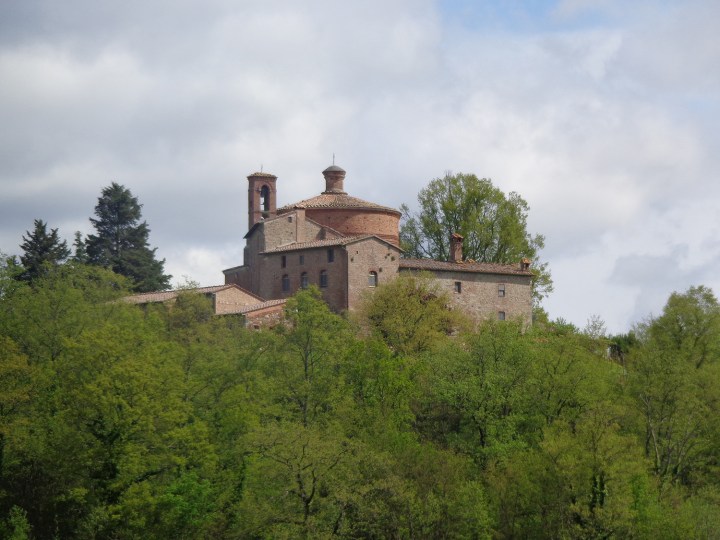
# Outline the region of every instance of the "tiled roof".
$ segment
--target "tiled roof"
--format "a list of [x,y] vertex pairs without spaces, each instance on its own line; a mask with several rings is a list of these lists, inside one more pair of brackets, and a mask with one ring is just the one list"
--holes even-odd
[[265,177],[276,178],[276,176],[272,174],[263,172],[255,172],[251,174],[250,173],[249,177]]
[[338,238],[326,239],[300,243],[293,243],[275,247],[260,253],[268,254],[274,253],[307,249],[313,248],[334,246],[343,245],[362,239],[371,237],[374,235],[365,235],[361,236],[349,236]]
[[489,263],[465,262],[456,263],[450,262],[438,261],[427,259],[400,259],[399,264],[400,269],[412,269],[434,271],[468,272],[477,273],[532,276],[532,272],[528,270],[521,270],[519,265],[512,265]]
[[287,300],[285,299],[277,299],[273,300],[270,300],[256,304],[248,305],[240,307],[237,312],[243,314],[247,314],[270,307],[284,305]]
[[268,254],[301,250],[315,248],[334,246],[342,246],[351,244],[366,239],[374,238],[401,251],[397,246],[375,235],[359,235],[357,236],[348,236],[337,238],[298,243],[293,243],[275,247],[260,253],[263,254]]
[[401,213],[396,209],[375,204],[346,194],[336,193],[324,193],[315,197],[281,207],[277,211],[279,214],[291,211],[294,207],[299,206],[303,207],[307,209],[323,208],[354,209],[352,208],[372,209],[399,214]]
[[[240,288],[236,285],[232,284],[219,285],[189,289],[182,289],[167,291],[162,291],[137,294],[123,298],[125,302],[140,304],[146,303],[163,302],[174,299],[182,292],[189,292],[203,294],[213,293],[230,288]],[[247,291],[243,290],[246,294],[259,299],[257,296]]]
[[163,302],[175,299],[181,292],[189,292],[203,294],[207,294],[214,293],[231,288],[239,289],[250,297],[257,300],[255,303],[235,306],[234,310],[224,312],[224,314],[248,314],[260,310],[275,306],[283,305],[287,299],[278,299],[265,301],[259,297],[234,284],[228,284],[190,289],[182,289],[178,290],[144,293],[138,294],[121,299],[127,303],[140,304]]

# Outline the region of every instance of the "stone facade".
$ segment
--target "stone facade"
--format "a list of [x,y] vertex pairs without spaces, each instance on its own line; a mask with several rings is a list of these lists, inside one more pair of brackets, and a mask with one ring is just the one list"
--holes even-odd
[[285,300],[276,300],[266,301],[234,284],[227,284],[215,286],[138,294],[123,298],[123,301],[133,304],[144,305],[161,303],[169,308],[173,306],[180,294],[200,294],[211,300],[214,313],[218,315],[241,315],[245,326],[252,327],[263,327],[274,326],[282,319]]
[[454,234],[448,240],[451,244],[451,261],[403,259],[399,243],[399,211],[349,196],[344,190],[345,171],[334,165],[324,170],[325,190],[318,196],[276,209],[276,177],[265,173],[254,173],[249,176],[248,219],[250,227],[245,237],[244,264],[224,270],[226,284],[235,284],[263,299],[285,299],[304,286],[315,285],[319,287],[325,300],[333,310],[340,312],[356,308],[365,292],[392,279],[402,272],[431,272],[441,288],[448,292],[454,304],[477,320],[488,318],[504,319],[521,318],[529,322],[532,314],[531,291],[531,273],[528,260],[514,265],[482,264],[462,260],[462,236]]
[[486,270],[473,268],[473,263],[457,264],[454,269],[447,262],[448,268],[441,268],[437,261],[404,261],[400,265],[400,273],[427,272],[433,275],[441,291],[446,292],[455,306],[476,320],[493,319],[506,320],[520,317],[529,323],[532,317],[532,293],[530,279],[518,266],[517,271],[511,268],[505,269]]

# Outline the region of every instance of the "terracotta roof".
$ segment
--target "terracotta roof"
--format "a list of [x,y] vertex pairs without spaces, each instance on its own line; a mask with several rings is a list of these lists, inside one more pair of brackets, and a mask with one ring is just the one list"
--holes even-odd
[[162,291],[136,294],[131,296],[125,297],[122,300],[129,303],[138,304],[162,302],[174,299],[181,293],[186,292],[202,294],[207,294],[214,293],[231,288],[235,288],[240,290],[244,293],[262,302],[262,298],[234,284],[219,285],[189,289],[182,289],[167,291]]
[[356,208],[367,209],[372,209],[399,214],[401,213],[393,208],[383,206],[341,193],[323,193],[321,195],[282,207],[277,210],[278,214],[287,213],[297,206],[301,206],[307,209],[323,208],[336,209],[352,209]]
[[399,264],[400,269],[412,269],[434,271],[468,272],[477,273],[532,276],[532,272],[528,270],[521,270],[519,264],[515,265],[498,264],[494,263],[461,262],[457,263],[431,260],[429,259],[400,259]]
[[263,254],[268,254],[301,250],[315,248],[334,246],[348,245],[365,239],[374,238],[401,251],[397,246],[375,235],[361,235],[357,236],[348,236],[337,238],[298,243],[293,243],[275,247],[260,253]]
[[285,299],[276,299],[274,300],[270,300],[256,304],[249,305],[243,306],[238,309],[237,313],[246,314],[263,309],[275,306],[284,305],[287,300]]
[[182,292],[189,292],[203,294],[214,293],[231,288],[235,288],[240,290],[252,298],[258,300],[253,304],[237,305],[233,311],[226,312],[223,314],[241,314],[245,315],[257,311],[276,306],[280,306],[286,303],[287,299],[278,299],[265,301],[261,298],[234,284],[227,284],[191,289],[183,289],[168,291],[145,293],[138,294],[121,299],[127,303],[139,304],[163,302],[174,299]]

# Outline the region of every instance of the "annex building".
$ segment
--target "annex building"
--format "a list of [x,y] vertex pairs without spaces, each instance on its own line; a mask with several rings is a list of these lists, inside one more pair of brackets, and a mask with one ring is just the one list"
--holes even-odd
[[447,261],[404,258],[399,243],[399,224],[401,215],[398,210],[362,200],[348,194],[344,187],[346,171],[334,164],[323,171],[325,187],[319,195],[277,208],[277,176],[258,171],[248,176],[248,231],[244,238],[246,242],[243,264],[223,270],[226,285],[235,285],[263,302],[287,299],[300,288],[315,284],[321,291],[324,299],[332,309],[338,312],[355,310],[365,292],[406,272],[429,272],[443,290],[447,291],[454,305],[478,320],[486,318],[522,318],[529,323],[532,314],[530,261],[524,260],[512,265],[488,264],[463,260],[461,235],[453,234],[448,240],[451,245],[451,258]]

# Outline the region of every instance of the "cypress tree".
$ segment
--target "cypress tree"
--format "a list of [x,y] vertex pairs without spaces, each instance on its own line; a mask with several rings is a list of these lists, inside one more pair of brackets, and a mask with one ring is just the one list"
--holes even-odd
[[164,260],[157,260],[155,254],[157,248],[149,248],[148,238],[150,230],[146,222],[141,220],[141,205],[128,189],[114,182],[109,186],[103,189],[95,209],[97,219],[89,218],[96,231],[95,235],[89,235],[85,244],[89,263],[110,269],[133,280],[135,292],[147,292],[169,288],[170,275],[164,274]]

